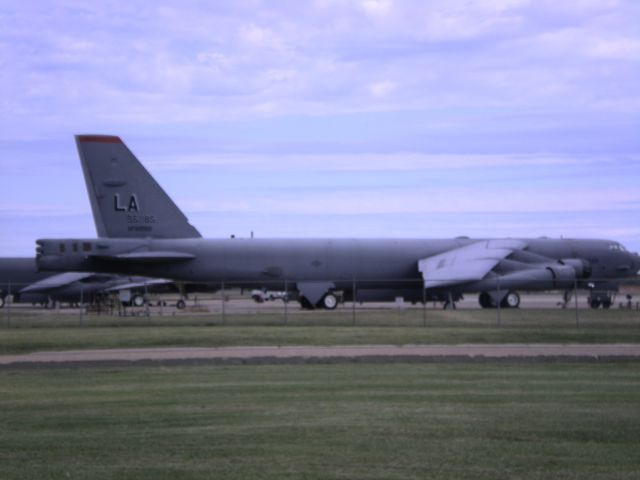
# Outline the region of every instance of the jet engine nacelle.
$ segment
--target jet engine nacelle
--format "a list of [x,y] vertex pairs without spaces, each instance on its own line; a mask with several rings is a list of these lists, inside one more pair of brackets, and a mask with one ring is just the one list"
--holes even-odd
[[588,278],[591,274],[592,269],[590,264],[588,261],[580,259],[563,259],[558,262],[562,265],[569,266],[574,269],[576,278]]
[[536,290],[540,291],[545,290],[573,288],[576,277],[574,267],[558,264],[552,264],[540,265],[539,267],[508,273],[499,277],[487,278],[480,281],[467,285],[468,291],[495,291],[497,290],[505,292],[509,290]]
[[575,281],[577,277],[577,273],[576,269],[572,266],[567,265],[563,265],[559,263],[559,264],[546,267],[547,270],[551,272],[553,280],[553,288],[562,289],[568,289],[573,288]]
[[591,272],[590,265],[586,262],[580,259],[568,259],[553,263],[549,263],[541,265],[537,268],[532,268],[524,270],[517,270],[513,272],[502,276],[499,281],[501,289],[534,289],[539,290],[562,289],[571,289],[575,287],[575,280],[588,277]]

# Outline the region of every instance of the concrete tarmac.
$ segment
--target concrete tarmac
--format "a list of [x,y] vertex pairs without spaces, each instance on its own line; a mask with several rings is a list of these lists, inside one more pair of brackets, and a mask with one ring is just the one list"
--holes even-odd
[[470,345],[406,345],[402,346],[386,345],[344,346],[271,346],[200,348],[157,348],[90,350],[47,352],[0,356],[0,368],[31,368],[63,366],[89,366],[159,364],[167,365],[194,364],[228,364],[311,363],[390,362],[471,361],[519,360],[540,361],[568,360],[573,361],[595,361],[640,360],[640,344],[474,344]]

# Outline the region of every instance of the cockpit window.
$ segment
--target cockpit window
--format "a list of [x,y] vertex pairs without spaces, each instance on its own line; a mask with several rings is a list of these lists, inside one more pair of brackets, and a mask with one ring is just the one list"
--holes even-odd
[[613,243],[609,244],[609,248],[610,250],[626,252],[626,250],[624,246],[616,242],[617,243]]

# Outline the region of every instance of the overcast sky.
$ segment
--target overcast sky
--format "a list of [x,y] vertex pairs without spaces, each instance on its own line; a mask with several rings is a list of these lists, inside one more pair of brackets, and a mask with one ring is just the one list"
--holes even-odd
[[119,134],[205,237],[248,236],[252,230],[259,237],[529,237],[592,237],[617,239],[633,250],[640,250],[640,2],[633,0],[579,0],[395,1],[391,0],[239,1],[0,1],[0,256],[32,256],[36,237],[95,237],[95,229],[72,135],[79,133]]

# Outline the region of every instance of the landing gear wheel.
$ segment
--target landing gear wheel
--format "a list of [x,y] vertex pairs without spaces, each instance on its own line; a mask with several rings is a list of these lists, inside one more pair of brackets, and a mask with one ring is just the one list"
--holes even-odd
[[321,303],[322,307],[327,310],[335,310],[338,304],[338,298],[332,293],[328,293],[322,298]]
[[180,299],[176,302],[176,308],[179,310],[181,310],[185,308],[186,306],[186,304],[184,300]]
[[479,296],[479,303],[482,308],[495,308],[495,305],[492,298],[491,297],[487,292],[481,292]]
[[141,295],[136,295],[132,297],[130,302],[132,306],[138,307],[142,307],[144,304],[144,297]]
[[599,298],[592,298],[594,299],[590,299],[589,303],[591,308],[593,309],[597,309],[599,308],[601,303]]
[[302,309],[307,310],[312,310],[315,308],[314,307],[311,303],[306,297],[302,296],[301,296],[299,300],[299,302],[301,306]]
[[612,303],[612,301],[610,297],[606,297],[608,298],[603,299],[602,304],[602,308],[604,309],[608,309],[611,307]]
[[501,307],[506,308],[518,308],[520,303],[520,297],[518,293],[514,291],[509,291],[506,295],[501,302]]
[[0,308],[3,308],[5,304],[5,299],[4,297],[0,297]]

